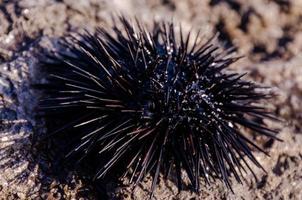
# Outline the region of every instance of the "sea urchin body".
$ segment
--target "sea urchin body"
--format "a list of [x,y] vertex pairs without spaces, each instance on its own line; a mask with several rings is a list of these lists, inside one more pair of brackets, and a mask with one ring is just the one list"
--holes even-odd
[[256,84],[243,80],[241,74],[226,72],[226,68],[238,59],[217,52],[218,48],[210,42],[200,43],[198,35],[192,43],[189,36],[183,37],[182,33],[176,36],[173,24],[155,23],[151,33],[138,23],[133,27],[127,19],[121,18],[122,29],[114,26],[111,32],[101,28],[94,34],[87,33],[76,36],[69,36],[62,41],[60,50],[48,56],[43,62],[44,69],[49,73],[48,83],[44,85],[45,97],[41,102],[40,109],[45,115],[56,116],[81,116],[71,120],[66,120],[66,124],[56,134],[72,129],[72,133],[68,137],[72,138],[72,144],[67,146],[71,155],[77,155],[80,161],[92,154],[97,154],[98,167],[95,177],[102,178],[117,166],[123,166],[118,169],[129,177],[130,182],[139,183],[150,172],[153,178],[152,191],[154,191],[160,173],[167,176],[171,171],[175,172],[180,189],[183,184],[181,170],[185,171],[194,189],[199,190],[199,178],[203,177],[207,183],[213,178],[221,179],[230,188],[229,177],[232,173],[239,182],[243,171],[250,168],[246,161],[246,157],[259,167],[261,167],[251,152],[251,148],[261,149],[239,131],[239,127],[245,127],[259,134],[274,138],[276,131],[266,128],[263,118],[273,118],[265,108],[255,104],[260,100],[271,98],[270,94],[265,93]]

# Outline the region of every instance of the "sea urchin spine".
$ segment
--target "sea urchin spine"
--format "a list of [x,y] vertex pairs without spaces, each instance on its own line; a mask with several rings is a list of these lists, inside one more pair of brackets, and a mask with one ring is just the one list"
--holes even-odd
[[261,166],[251,152],[252,147],[262,151],[258,146],[239,131],[239,127],[245,127],[270,138],[275,138],[276,131],[267,128],[263,122],[265,118],[274,119],[271,113],[261,106],[254,104],[262,100],[271,98],[271,94],[263,92],[260,86],[242,79],[243,75],[226,71],[227,67],[239,58],[230,58],[227,53],[219,53],[219,48],[210,42],[200,43],[198,34],[190,46],[190,34],[184,38],[181,30],[176,36],[173,24],[155,23],[150,33],[138,21],[134,27],[122,16],[119,21],[122,27],[114,26],[111,32],[99,27],[95,34],[86,33],[75,36],[69,36],[62,40],[60,50],[48,55],[42,63],[48,74],[48,83],[43,85],[45,89],[45,96],[40,105],[41,112],[52,117],[76,116],[74,120],[64,119],[66,124],[55,133],[60,134],[68,130],[73,130],[67,137],[72,138],[71,144],[65,146],[71,152],[67,155],[76,155],[80,161],[95,153],[98,165],[95,177],[102,178],[119,166],[118,170],[128,176],[131,183],[137,184],[143,180],[147,174],[151,173],[153,180],[151,191],[153,192],[158,181],[159,174],[168,175],[171,170],[175,172],[180,190],[182,186],[181,170],[185,170],[195,191],[199,190],[199,178],[203,177],[208,184],[211,179],[219,178],[230,188],[229,176],[233,174],[237,181],[241,181],[242,173],[246,168],[252,171],[246,160],[247,158],[260,168]]

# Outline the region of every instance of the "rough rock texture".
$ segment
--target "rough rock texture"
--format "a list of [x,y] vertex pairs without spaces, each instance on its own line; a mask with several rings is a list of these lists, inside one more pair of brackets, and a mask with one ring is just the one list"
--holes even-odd
[[[222,183],[218,182],[203,188],[199,195],[193,193],[188,190],[177,193],[177,188],[172,181],[160,179],[160,184],[155,193],[155,199],[302,199],[302,54],[302,0],[147,0],[8,0],[0,0],[0,147],[0,199],[94,199],[101,198],[100,193],[105,188],[100,188],[95,184],[87,182],[84,177],[78,177],[72,172],[66,173],[63,180],[52,170],[49,155],[38,150],[33,139],[33,134],[43,134],[45,130],[42,119],[35,117],[35,107],[39,94],[33,89],[32,84],[43,80],[39,73],[36,55],[41,48],[48,49],[53,46],[57,38],[69,32],[80,30],[84,28],[92,30],[97,26],[110,26],[112,14],[124,13],[129,16],[136,16],[147,24],[152,18],[159,19],[172,20],[177,23],[181,23],[184,30],[196,32],[201,29],[205,36],[216,32],[220,32],[219,38],[225,47],[234,45],[240,55],[247,56],[232,66],[236,71],[249,71],[249,78],[267,85],[275,87],[279,95],[273,103],[278,115],[284,118],[287,123],[269,125],[273,127],[282,127],[279,136],[285,142],[265,141],[261,138],[252,136],[271,156],[267,157],[259,152],[254,153],[266,170],[267,174],[255,167],[255,172],[258,178],[257,182],[250,173],[245,176],[246,180],[243,185],[233,182],[234,193],[226,190]],[[147,180],[132,192],[131,186],[111,184],[105,186],[109,199],[142,199],[146,196],[152,180]]]

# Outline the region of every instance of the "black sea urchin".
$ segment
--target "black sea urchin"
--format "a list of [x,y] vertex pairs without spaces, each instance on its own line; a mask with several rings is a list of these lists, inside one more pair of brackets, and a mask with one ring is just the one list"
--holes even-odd
[[262,88],[252,83],[241,79],[243,75],[224,71],[227,67],[238,59],[229,57],[226,53],[219,53],[218,48],[209,41],[205,43],[199,42],[199,35],[190,43],[190,34],[184,38],[181,30],[176,36],[173,24],[155,23],[150,33],[138,22],[133,26],[124,18],[120,18],[121,29],[115,24],[111,32],[99,27],[95,34],[86,33],[75,36],[69,36],[62,40],[60,50],[48,56],[43,65],[49,74],[48,83],[44,85],[46,97],[41,101],[40,109],[46,115],[59,119],[65,123],[56,133],[61,135],[69,129],[68,137],[72,142],[65,147],[70,151],[69,155],[75,155],[80,161],[94,154],[98,166],[95,177],[102,178],[119,166],[118,170],[129,177],[130,182],[137,184],[144,179],[149,172],[154,177],[151,190],[153,194],[160,173],[167,176],[172,170],[177,177],[179,188],[183,185],[181,170],[185,171],[194,189],[199,190],[199,178],[203,177],[207,183],[213,178],[219,178],[230,188],[229,177],[232,173],[239,183],[245,168],[251,170],[245,159],[250,159],[256,166],[261,167],[251,152],[251,148],[261,149],[239,131],[239,127],[245,127],[265,136],[275,138],[276,131],[266,128],[263,119],[274,118],[265,108],[255,104],[260,100],[269,98],[273,95],[265,93]]

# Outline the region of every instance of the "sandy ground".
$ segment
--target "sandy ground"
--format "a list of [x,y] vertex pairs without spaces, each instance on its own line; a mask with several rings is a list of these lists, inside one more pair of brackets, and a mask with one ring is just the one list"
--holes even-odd
[[276,113],[286,121],[281,124],[268,124],[272,127],[280,128],[279,136],[285,142],[265,141],[257,137],[253,138],[271,155],[268,157],[256,151],[255,155],[268,173],[254,167],[259,180],[254,180],[251,174],[246,175],[246,180],[243,185],[233,182],[234,193],[230,192],[219,181],[210,186],[204,185],[199,195],[193,193],[187,190],[178,193],[174,182],[161,179],[155,194],[154,199],[302,199],[302,50],[302,0],[146,0],[76,0],[39,0],[0,0],[0,120],[0,199],[104,199],[104,192],[109,199],[145,199],[151,182],[149,178],[132,192],[132,187],[121,183],[109,183],[101,187],[72,172],[67,172],[63,178],[53,171],[50,162],[51,152],[43,152],[34,145],[33,135],[45,134],[43,119],[35,117],[35,107],[39,94],[32,88],[32,84],[38,81],[43,81],[39,73],[39,69],[36,54],[42,48],[50,48],[58,38],[69,32],[78,31],[84,28],[92,31],[98,26],[110,26],[111,15],[123,13],[131,17],[136,16],[147,24],[153,19],[163,19],[181,23],[184,30],[196,32],[201,29],[205,36],[217,32],[221,32],[219,38],[225,47],[235,45],[238,54],[246,56],[231,67],[237,71],[249,71],[249,78],[264,84],[274,87],[279,95],[272,103],[272,107],[276,109]]

